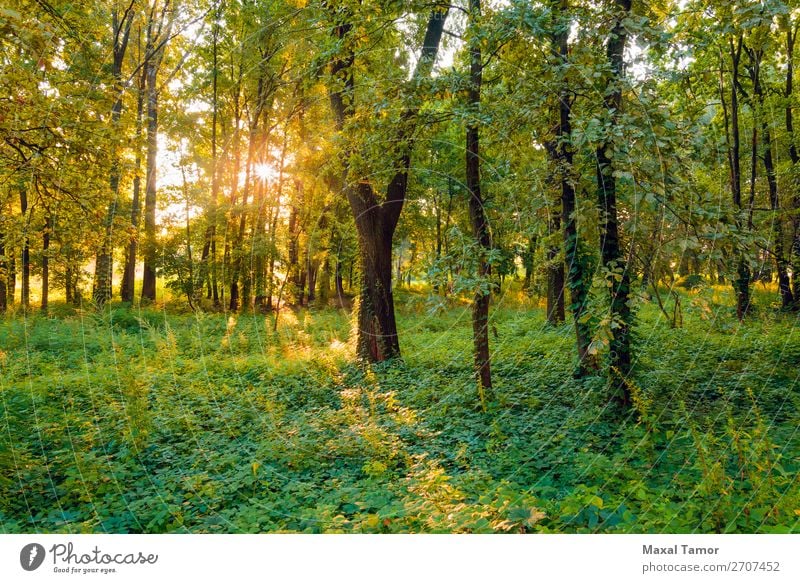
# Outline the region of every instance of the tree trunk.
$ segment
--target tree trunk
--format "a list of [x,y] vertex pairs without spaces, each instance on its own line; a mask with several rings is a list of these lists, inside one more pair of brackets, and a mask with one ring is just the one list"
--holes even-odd
[[312,259],[309,254],[309,249],[306,252],[306,271],[305,269],[307,285],[307,303],[310,304],[316,300],[316,287],[318,268],[318,262]]
[[215,2],[215,19],[212,29],[212,120],[211,143],[211,196],[207,220],[207,224],[199,269],[199,284],[196,289],[200,290],[210,271],[210,286],[209,293],[216,309],[220,306],[217,269],[216,246],[217,210],[219,196],[218,156],[217,149],[218,107],[218,47],[220,8],[220,3]]
[[72,304],[74,303],[74,295],[73,293],[74,289],[72,283],[74,275],[73,276],[74,270],[70,262],[65,268],[65,299],[67,303]]
[[790,308],[795,304],[788,272],[789,265],[784,251],[783,240],[783,223],[780,211],[778,188],[775,170],[771,152],[771,142],[769,130],[765,122],[762,126],[762,136],[764,152],[764,162],[768,181],[771,207],[773,211],[773,232],[774,236],[773,253],[775,258],[780,294],[783,308]]
[[[220,301],[225,304],[225,286],[230,284],[231,280],[232,264],[231,234],[235,232],[236,226],[234,209],[236,208],[239,189],[239,177],[241,165],[241,127],[242,109],[240,101],[243,71],[243,64],[239,62],[238,80],[235,87],[232,106],[234,111],[233,118],[233,132],[231,141],[233,149],[233,166],[231,174],[232,185],[230,190],[229,203],[230,214],[227,218],[224,236],[224,245],[222,271],[222,282],[220,288]],[[225,133],[223,132],[223,141],[225,141]],[[238,289],[236,301],[238,305]]]
[[30,261],[29,238],[30,216],[29,217],[28,206],[27,193],[24,187],[20,189],[20,207],[24,222],[24,231],[22,245],[21,261],[22,265],[21,292],[21,303],[24,310],[27,311],[29,307],[30,295]]
[[294,289],[292,294],[295,302],[302,306],[303,300],[303,290],[301,284],[301,271],[299,263],[299,223],[298,219],[299,207],[302,203],[302,191],[298,180],[297,187],[297,193],[298,199],[291,205],[289,219],[288,229],[289,233],[288,250],[288,268],[291,275],[291,281]]
[[354,260],[351,260],[349,264],[348,281],[348,289],[351,293],[353,289],[353,281],[355,262]]
[[[564,249],[566,268],[566,284],[570,292],[570,308],[575,328],[578,359],[577,376],[583,376],[588,369],[596,366],[588,352],[591,339],[591,330],[585,317],[588,298],[592,282],[592,270],[586,253],[583,249],[577,227],[575,182],[573,163],[574,153],[571,143],[571,111],[573,99],[567,80],[562,78],[559,83],[558,107],[559,111],[554,164],[557,168],[561,192],[561,214],[563,225]],[[569,11],[568,0],[555,0],[554,4],[558,4],[560,21],[556,23],[556,31],[552,38],[553,48],[558,57],[558,62],[563,66],[568,62],[569,54],[568,36],[569,32]]]
[[[789,157],[793,168],[796,169],[800,158],[795,142],[793,127],[793,110],[792,106],[793,92],[793,79],[794,47],[797,35],[797,28],[789,19],[786,32],[787,65],[785,99],[786,97],[785,122],[789,145]],[[792,183],[794,194],[793,199],[792,242],[790,252],[792,267],[791,287],[792,285],[793,307],[796,309],[800,308],[800,180],[793,178]]]
[[[559,259],[559,248],[555,245],[549,245],[547,252],[548,268],[547,291],[547,304],[546,311],[548,323],[554,326],[565,322],[565,307],[564,294],[565,272],[564,262]],[[552,210],[548,226],[551,235],[560,234],[561,228],[561,219],[558,211]]]
[[522,288],[528,295],[532,295],[533,274],[535,267],[535,253],[538,237],[536,236],[530,236],[528,239],[528,244],[521,252],[521,258],[524,274]]
[[135,166],[135,173],[133,181],[132,199],[130,220],[131,228],[131,234],[128,244],[120,293],[123,302],[133,302],[134,296],[136,263],[138,242],[138,236],[141,213],[140,191],[141,187],[141,144],[145,89],[145,78],[143,73],[139,78],[137,90],[137,109],[135,143],[136,147]]
[[279,174],[274,199],[274,204],[271,209],[270,233],[269,238],[269,254],[267,274],[267,305],[271,310],[275,288],[275,266],[277,258],[276,254],[278,220],[281,210],[281,197],[283,192],[285,163],[288,144],[288,127],[284,126],[283,142],[279,164]]
[[[442,197],[438,192],[434,191],[434,203],[435,225],[435,242],[434,246],[435,266],[439,267],[442,255],[443,240],[442,239],[442,214],[441,201]],[[433,283],[433,292],[437,295],[440,291],[439,282],[438,277],[435,277]]]
[[[678,268],[678,276],[683,277],[690,275],[690,253],[689,249],[683,249],[681,255]],[[689,225],[684,225],[684,231],[683,235],[688,239],[689,233]]]
[[231,246],[232,262],[229,302],[229,310],[235,312],[241,307],[240,302],[240,282],[244,250],[243,245],[247,214],[246,210],[250,186],[253,161],[256,149],[255,136],[256,127],[251,127],[245,173],[245,183],[243,188],[241,205],[237,213],[238,217],[238,225],[235,232],[235,237]]
[[[1,227],[2,227],[3,218],[0,215],[0,312],[5,312],[8,305],[8,288],[7,283],[8,275],[8,267],[5,252],[5,234]],[[1,207],[0,212],[2,212]]]
[[[387,187],[385,201],[379,202],[369,181],[363,177],[348,177],[350,169],[346,159],[340,183],[350,205],[358,234],[362,281],[359,306],[357,352],[359,357],[370,362],[376,362],[400,356],[391,285],[392,269],[391,253],[393,236],[406,196],[413,138],[412,126],[417,112],[416,105],[410,102],[402,109],[398,119],[396,141],[401,147],[394,174]],[[337,131],[341,135],[345,129],[345,122],[354,115],[354,71],[355,51],[349,46],[353,23],[341,21],[341,9],[336,16],[337,22],[333,30],[334,35],[343,46],[343,55],[338,55],[331,61],[331,75],[338,83],[328,91]],[[436,6],[429,17],[421,53],[411,78],[412,84],[430,76],[438,50],[449,8]]]
[[185,166],[181,165],[182,183],[182,187],[185,206],[185,214],[186,252],[186,257],[188,268],[186,292],[188,303],[193,312],[195,308],[194,303],[195,296],[194,289],[195,282],[194,275],[194,262],[191,241],[192,240],[190,214],[190,198],[188,184],[186,178]]
[[[249,296],[249,289],[240,290],[243,260],[244,250],[243,246],[247,215],[247,208],[252,182],[257,150],[260,143],[267,144],[267,135],[261,136],[259,130],[262,115],[267,105],[267,99],[271,97],[270,86],[265,81],[265,72],[262,68],[258,81],[255,107],[248,121],[248,147],[245,165],[245,180],[242,190],[242,198],[237,212],[232,213],[232,219],[231,223],[234,230],[234,239],[231,245],[231,271],[229,305],[230,311],[237,311],[241,306],[241,292],[246,291]],[[237,129],[235,133],[237,142],[236,163],[237,173],[239,168],[238,129],[239,124],[237,120]],[[231,199],[233,209],[236,205],[236,194],[233,188]],[[243,71],[243,66],[240,61],[240,84]],[[266,62],[261,62],[262,67],[266,66]],[[245,301],[249,301],[249,297],[245,297]]]
[[256,199],[251,238],[254,247],[252,255],[252,275],[255,291],[254,305],[256,309],[263,311],[267,308],[266,286],[265,282],[266,276],[266,227],[268,219],[266,215],[266,204],[265,200],[267,187],[261,180],[256,188]]
[[[469,214],[474,238],[478,248],[478,260],[477,273],[479,280],[479,285],[475,292],[472,309],[472,318],[475,374],[478,382],[478,391],[481,404],[485,410],[487,402],[493,400],[493,393],[489,341],[489,327],[488,320],[491,295],[490,287],[491,269],[488,259],[488,254],[491,249],[491,238],[480,183],[480,138],[478,121],[473,119],[468,122],[466,130],[466,187],[469,198]],[[478,29],[481,19],[481,7],[480,0],[469,0],[469,25],[470,82],[468,92],[468,104],[474,116],[479,115],[482,78],[482,66],[481,43]]]
[[121,175],[119,148],[116,142],[123,105],[122,96],[124,89],[122,75],[122,67],[130,35],[132,23],[136,13],[133,9],[125,12],[121,21],[118,12],[115,7],[112,11],[113,48],[112,73],[115,99],[111,112],[111,127],[115,135],[115,141],[112,145],[113,149],[109,177],[109,184],[112,198],[109,204],[104,225],[104,232],[100,250],[96,257],[93,299],[97,304],[102,305],[112,297],[113,262],[113,227],[118,203],[120,179]]
[[335,283],[337,298],[339,302],[340,307],[344,305],[344,295],[345,295],[343,283],[343,265],[341,259],[337,256],[336,260],[335,277]]
[[40,306],[42,311],[46,313],[48,309],[49,291],[49,252],[52,224],[52,220],[49,212],[45,218],[44,230],[42,236],[42,261],[41,292],[41,301]]
[[8,305],[13,305],[15,301],[17,268],[16,265],[16,257],[13,249],[7,249],[7,262],[8,268],[7,289]]
[[402,242],[397,251],[396,264],[396,269],[395,282],[398,289],[402,288],[403,280],[402,266],[403,254],[403,245]]
[[385,230],[378,219],[362,220],[359,230],[360,255],[362,275],[358,321],[357,355],[374,363],[399,356],[400,350],[395,319],[392,288],[392,250],[391,237],[385,236]]
[[142,300],[156,301],[156,220],[155,216],[157,191],[158,117],[157,67],[150,60],[145,68],[147,108],[147,143],[145,199],[144,236],[143,254],[144,262],[143,281],[141,295]]
[[615,0],[616,13],[613,27],[607,43],[606,55],[611,68],[611,74],[607,82],[604,103],[611,125],[611,130],[605,140],[596,150],[598,195],[601,220],[600,237],[601,260],[607,272],[606,277],[610,294],[610,308],[612,320],[617,325],[610,343],[610,364],[616,400],[623,406],[628,406],[631,401],[626,377],[630,374],[632,362],[630,342],[630,331],[632,316],[629,304],[630,276],[626,259],[622,255],[619,238],[616,180],[614,173],[614,162],[608,150],[613,149],[613,128],[618,124],[622,102],[622,87],[625,46],[628,34],[622,21],[629,16],[632,0]]
[[157,77],[167,43],[169,39],[174,15],[169,9],[169,0],[165,0],[159,16],[159,22],[156,24],[156,2],[152,5],[147,27],[146,58],[143,69],[145,78],[147,109],[147,145],[145,199],[145,232],[143,253],[144,261],[143,282],[141,296],[143,300],[156,301],[156,261],[157,257],[156,234],[157,163],[158,145],[158,94]]
[[[728,153],[730,173],[730,180],[733,202],[736,213],[736,225],[739,232],[744,231],[747,224],[744,219],[741,191],[740,144],[738,81],[740,61],[743,43],[743,39],[740,34],[736,43],[731,38],[729,43],[732,72],[730,115],[730,125],[728,122],[727,110],[725,104],[722,76],[722,63],[720,63],[720,94],[726,126],[726,139],[728,135],[728,124],[730,127],[730,133]],[[750,302],[750,268],[744,250],[736,248],[736,269],[737,273],[733,281],[733,286],[737,300],[737,316],[740,321],[744,319],[748,311]]]

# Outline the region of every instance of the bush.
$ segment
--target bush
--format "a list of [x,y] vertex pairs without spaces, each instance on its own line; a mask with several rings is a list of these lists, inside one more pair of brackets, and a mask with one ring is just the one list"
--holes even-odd
[[703,276],[698,274],[694,274],[683,277],[677,284],[680,287],[689,290],[694,290],[699,289],[705,285],[705,281]]

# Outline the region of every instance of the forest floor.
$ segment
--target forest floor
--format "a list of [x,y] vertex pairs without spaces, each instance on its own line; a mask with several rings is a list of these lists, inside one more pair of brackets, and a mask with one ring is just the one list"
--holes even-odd
[[624,414],[609,408],[605,378],[573,379],[574,332],[570,326],[548,327],[541,308],[518,294],[508,294],[492,305],[495,402],[482,411],[472,376],[470,308],[455,302],[434,312],[425,293],[401,292],[397,298],[403,362],[365,369],[352,362],[351,316],[335,309],[285,311],[274,333],[272,315],[181,314],[178,309],[137,309],[114,304],[101,313],[54,304],[50,316],[17,314],[0,320],[0,532],[800,532],[800,321],[767,306],[777,295],[763,290],[756,295],[760,309],[744,326],[736,323],[727,287],[683,294],[683,328],[672,329],[651,302],[637,310],[635,379],[636,408]]

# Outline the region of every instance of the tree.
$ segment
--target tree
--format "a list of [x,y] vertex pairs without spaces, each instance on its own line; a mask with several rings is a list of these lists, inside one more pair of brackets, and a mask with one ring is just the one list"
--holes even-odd
[[785,32],[786,62],[785,90],[784,94],[785,102],[785,128],[787,135],[789,160],[791,164],[792,178],[790,182],[794,190],[793,205],[794,216],[792,222],[792,234],[790,254],[793,260],[792,279],[792,291],[795,309],[800,309],[800,250],[800,183],[796,175],[800,158],[796,145],[794,132],[793,109],[794,90],[793,86],[794,74],[794,49],[800,24],[800,20],[793,21],[790,16],[785,15],[780,18],[780,26]]
[[[112,242],[113,227],[118,203],[121,174],[118,149],[119,138],[115,134],[113,144],[112,164],[109,175],[109,184],[112,196],[105,222],[103,243],[96,257],[93,298],[96,303],[102,304],[110,299],[112,294],[112,277],[113,271]],[[113,40],[111,73],[113,80],[112,90],[115,95],[111,113],[111,130],[116,134],[120,133],[119,125],[123,107],[123,88],[122,69],[136,12],[134,8],[136,0],[126,1],[121,12],[117,5],[112,6],[112,36]]]
[[492,386],[488,320],[491,289],[488,280],[491,276],[491,267],[488,256],[492,246],[488,222],[484,209],[484,201],[481,190],[479,113],[483,66],[481,50],[482,39],[480,32],[481,7],[480,0],[469,0],[469,74],[468,103],[473,117],[468,121],[466,131],[466,187],[469,200],[469,214],[478,254],[477,273],[479,280],[473,301],[472,316],[475,367],[480,400],[485,409],[487,401],[492,399]]
[[[414,139],[414,128],[419,108],[415,103],[414,91],[431,72],[436,58],[449,8],[438,4],[431,12],[426,26],[419,59],[409,81],[403,85],[403,96],[393,133],[389,140],[394,146],[392,153],[395,161],[384,199],[380,200],[365,168],[358,168],[353,163],[358,151],[346,150],[339,185],[349,202],[358,233],[361,274],[361,291],[359,297],[357,350],[359,357],[372,362],[381,361],[401,356],[395,316],[392,288],[392,239],[405,200]],[[343,7],[336,9],[326,6],[333,21],[332,33],[338,49],[330,63],[329,93],[336,131],[342,136],[356,115],[355,93],[356,89],[354,14]]]
[[616,399],[626,407],[630,402],[629,388],[626,379],[631,371],[632,359],[630,341],[630,331],[632,316],[629,300],[630,286],[630,273],[620,245],[614,153],[614,132],[619,120],[622,107],[622,91],[624,75],[624,52],[628,34],[624,24],[631,11],[631,0],[614,0],[613,5],[612,27],[606,45],[606,54],[608,69],[605,75],[605,82],[603,103],[607,116],[605,137],[596,148],[598,201],[600,212],[600,255],[610,295],[610,312],[613,337],[610,343],[610,364]]
[[156,269],[157,253],[156,230],[157,165],[158,145],[158,106],[159,94],[158,75],[171,34],[175,16],[175,9],[170,0],[156,0],[150,7],[146,24],[146,42],[144,60],[142,67],[144,72],[147,125],[147,140],[144,225],[145,229],[143,250],[144,256],[144,266],[141,296],[143,300],[156,301]]
[[[134,144],[135,152],[134,177],[132,183],[132,193],[129,234],[120,293],[123,302],[133,302],[134,298],[137,253],[138,249],[138,234],[141,217],[141,175],[142,155],[141,140],[143,132],[143,124],[145,89],[146,80],[144,67],[136,76],[136,114]],[[139,31],[138,40],[139,56],[141,56],[141,31]]]
[[575,327],[578,362],[578,374],[582,375],[588,368],[593,366],[589,351],[591,332],[585,317],[589,292],[591,287],[591,269],[577,229],[574,156],[571,140],[571,118],[574,99],[569,83],[569,45],[568,40],[570,20],[568,0],[554,0],[553,5],[553,31],[551,35],[552,52],[556,56],[558,87],[557,91],[558,115],[554,148],[550,150],[559,184],[561,196],[561,221],[563,225],[564,250],[566,266],[566,281],[570,294],[570,309]]

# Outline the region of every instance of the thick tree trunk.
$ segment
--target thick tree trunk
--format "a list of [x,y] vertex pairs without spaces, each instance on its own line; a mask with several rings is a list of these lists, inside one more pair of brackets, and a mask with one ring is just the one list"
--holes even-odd
[[[690,266],[690,249],[683,249],[680,259],[678,269],[678,275],[681,277],[689,276],[691,271]],[[683,236],[688,239],[689,233],[689,225],[684,225]]]
[[[393,236],[406,196],[413,138],[411,128],[416,117],[416,104],[405,104],[398,118],[398,132],[395,140],[401,147],[394,175],[388,184],[385,201],[379,202],[369,181],[362,177],[349,177],[350,168],[347,159],[340,183],[350,205],[359,238],[362,282],[359,306],[359,325],[357,347],[359,357],[372,362],[382,361],[400,356],[391,286],[392,268],[391,253]],[[355,53],[352,48],[344,48],[341,55],[334,57],[331,63],[331,74],[338,86],[330,89],[329,94],[337,131],[343,134],[346,121],[354,115],[354,70]],[[411,79],[414,84],[430,76],[443,32],[445,20],[449,9],[436,6],[429,17],[421,53]],[[335,12],[336,23],[333,29],[334,36],[346,47],[351,42],[352,22],[342,21],[342,10]]]
[[395,318],[392,289],[392,250],[391,237],[387,237],[380,219],[362,220],[359,230],[360,255],[362,275],[358,320],[357,354],[360,358],[376,362],[399,356],[400,350]]
[[[632,362],[630,342],[630,331],[632,316],[629,304],[630,276],[627,262],[620,249],[616,180],[614,173],[614,162],[608,151],[614,147],[613,140],[610,134],[604,143],[600,144],[596,150],[598,197],[601,218],[600,241],[601,259],[606,270],[610,296],[610,308],[612,319],[616,324],[610,344],[610,364],[615,393],[614,398],[623,406],[630,405],[631,399],[626,379],[631,371]],[[615,0],[616,13],[614,25],[607,43],[607,58],[611,68],[611,75],[608,80],[604,102],[612,127],[617,125],[622,104],[622,84],[624,61],[624,52],[627,36],[623,21],[630,14],[632,0]]]
[[322,306],[327,306],[328,304],[330,294],[331,280],[330,253],[329,255],[328,253],[322,263],[321,275],[318,288],[318,303]]

